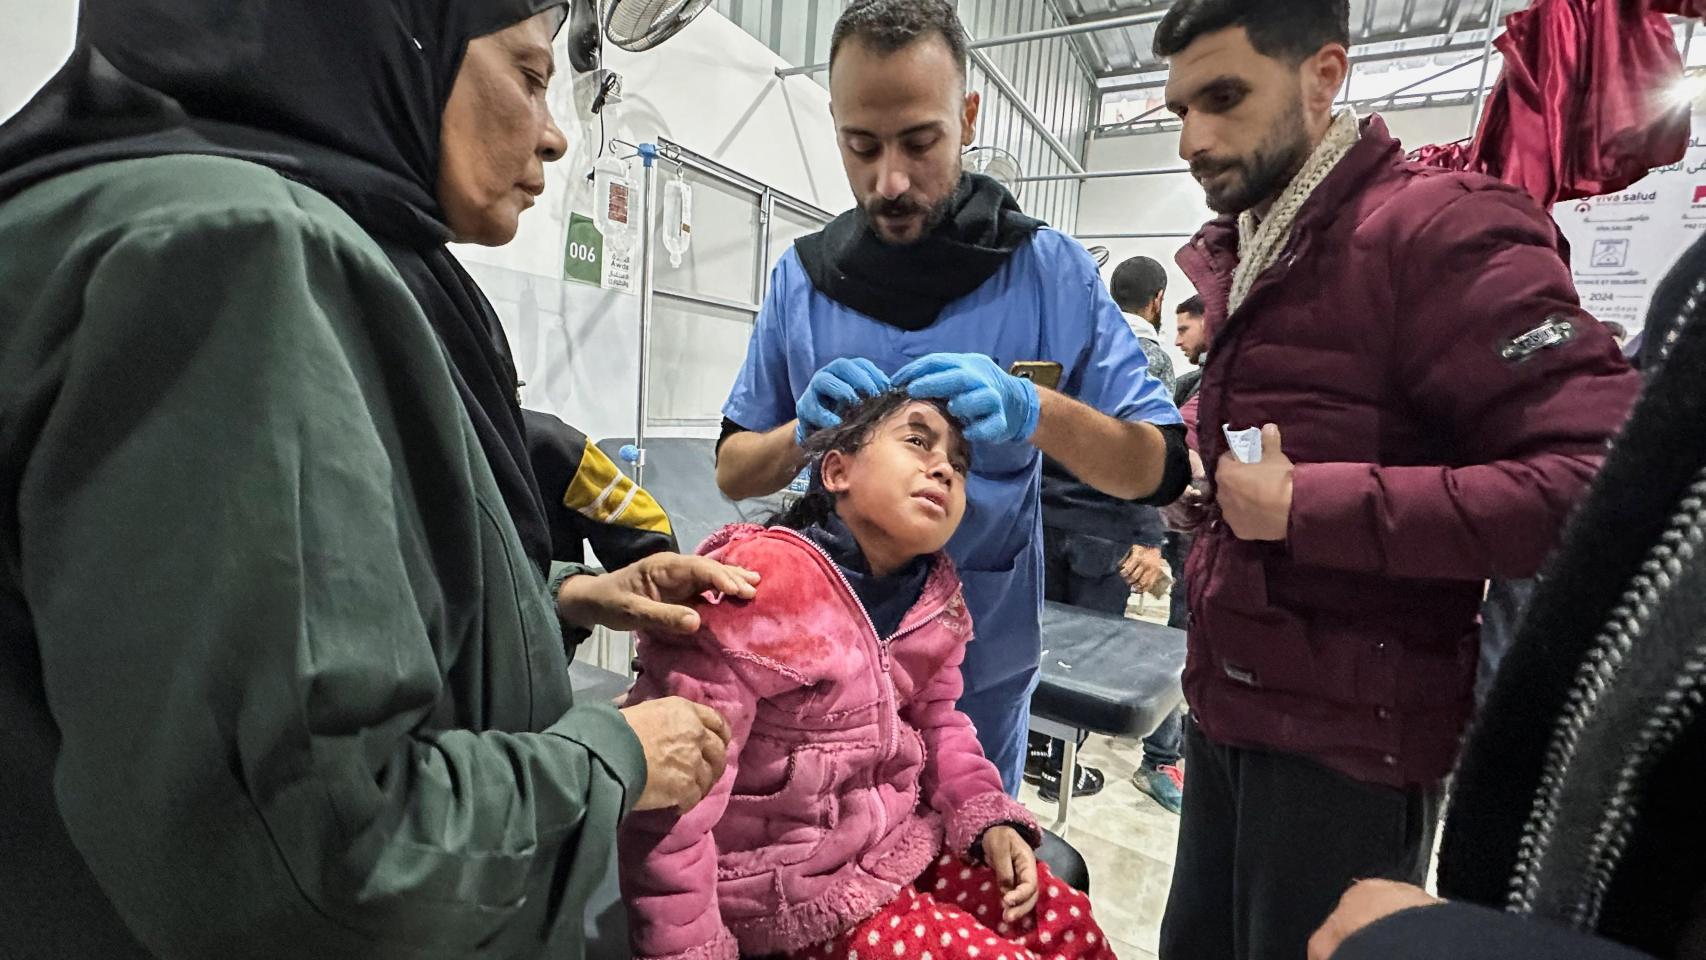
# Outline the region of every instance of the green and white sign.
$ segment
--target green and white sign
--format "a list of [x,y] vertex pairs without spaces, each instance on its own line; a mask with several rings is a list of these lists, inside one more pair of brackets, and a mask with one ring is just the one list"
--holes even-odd
[[607,249],[601,232],[593,219],[580,213],[571,213],[563,262],[563,274],[565,279],[623,292],[633,292],[632,258],[630,253],[612,254]]
[[602,236],[596,225],[589,217],[572,212],[568,230],[564,258],[564,278],[597,286],[602,286],[602,265],[604,257],[604,249]]

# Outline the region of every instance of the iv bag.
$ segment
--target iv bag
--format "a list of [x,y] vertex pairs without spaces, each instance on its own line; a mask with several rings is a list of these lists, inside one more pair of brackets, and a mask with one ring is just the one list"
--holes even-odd
[[679,167],[675,176],[665,186],[663,202],[662,237],[663,243],[670,256],[672,268],[681,268],[683,254],[690,248],[692,237],[692,187],[686,181]]
[[631,249],[635,236],[634,223],[636,203],[634,184],[628,175],[627,165],[621,160],[607,155],[594,165],[594,198],[598,225],[608,251],[623,255]]

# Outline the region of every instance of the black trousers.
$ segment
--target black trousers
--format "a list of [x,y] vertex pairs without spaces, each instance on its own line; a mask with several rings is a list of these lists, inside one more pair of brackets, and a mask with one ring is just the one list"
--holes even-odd
[[1194,544],[1196,534],[1169,532],[1163,548],[1163,559],[1169,564],[1175,582],[1171,593],[1169,626],[1180,629],[1189,629],[1189,611],[1187,603],[1188,589],[1186,583],[1185,562]]
[[1161,932],[1160,960],[1304,960],[1308,940],[1332,912],[1345,891],[1358,880],[1380,878],[1423,884],[1428,870],[1440,810],[1441,788],[1400,790],[1357,782],[1303,757],[1230,747],[1209,742],[1194,719],[1186,719],[1186,766],[1188,773],[1174,877]]
[[1118,570],[1131,545],[1044,526],[1044,575],[1045,599],[1091,610],[1123,616],[1133,590]]

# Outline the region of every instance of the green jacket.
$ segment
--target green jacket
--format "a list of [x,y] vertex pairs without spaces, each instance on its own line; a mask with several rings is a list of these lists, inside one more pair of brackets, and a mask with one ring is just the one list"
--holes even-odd
[[580,957],[588,893],[605,878],[617,823],[644,787],[643,752],[609,705],[573,706],[559,632],[537,571],[527,562],[460,403],[437,340],[381,250],[326,198],[259,165],[184,155],[108,163],[49,180],[0,205],[0,957],[316,958]]

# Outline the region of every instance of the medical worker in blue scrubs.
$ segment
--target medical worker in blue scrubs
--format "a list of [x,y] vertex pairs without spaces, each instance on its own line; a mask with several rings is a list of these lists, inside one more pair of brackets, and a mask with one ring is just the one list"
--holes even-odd
[[[1030,694],[1036,686],[1041,648],[1042,564],[1039,449],[1106,494],[1161,504],[1176,498],[1190,478],[1181,425],[1167,390],[1149,374],[1144,353],[1081,244],[1021,213],[1015,200],[994,180],[962,171],[961,150],[974,139],[980,97],[966,91],[966,34],[947,0],[874,0],[851,7],[835,26],[831,57],[831,106],[856,208],[795,245],[775,267],[745,363],[727,403],[716,477],[724,494],[737,499],[773,494],[793,481],[805,463],[799,444],[810,431],[837,424],[837,405],[903,385],[915,396],[947,399],[976,444],[965,521],[948,550],[958,566],[978,634],[964,662],[964,709],[1009,791],[1016,793],[1024,763]],[[1058,391],[1011,374],[1012,368],[1058,384]]]

